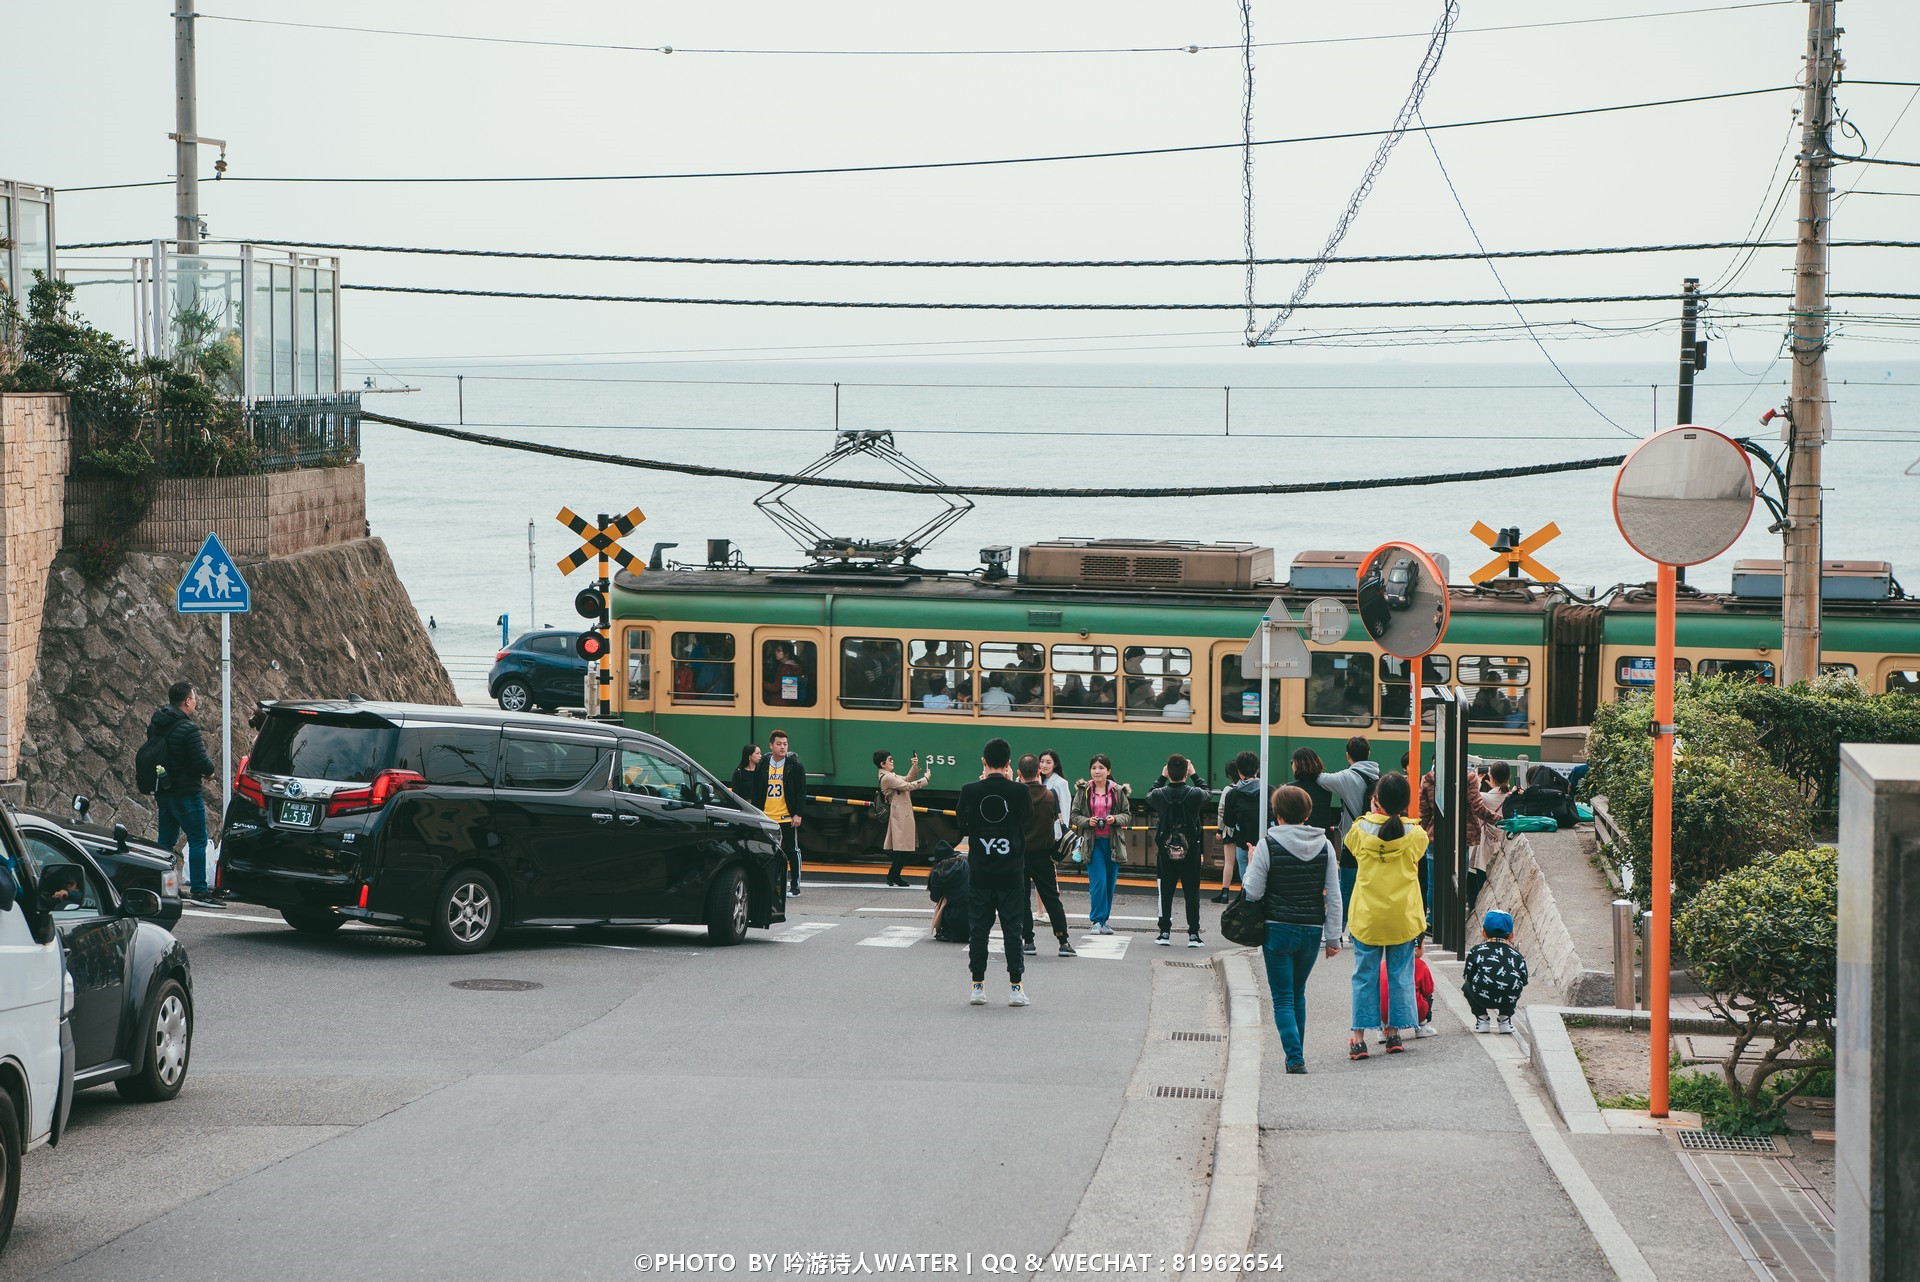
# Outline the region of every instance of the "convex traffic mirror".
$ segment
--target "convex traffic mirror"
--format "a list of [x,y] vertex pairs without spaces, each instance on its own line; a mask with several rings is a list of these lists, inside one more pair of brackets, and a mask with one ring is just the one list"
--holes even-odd
[[1733,546],[1749,522],[1755,498],[1755,487],[1748,458],[1740,446],[1716,431],[1684,424],[1646,439],[1624,461],[1617,472],[1613,498],[1616,523],[1627,542],[1644,557],[1665,565],[1688,566],[1707,562]]
[[1432,557],[1412,544],[1393,542],[1377,548],[1362,565],[1358,580],[1357,607],[1367,634],[1389,654],[1410,660],[1422,657],[1437,646],[1447,627],[1450,610],[1444,575]]

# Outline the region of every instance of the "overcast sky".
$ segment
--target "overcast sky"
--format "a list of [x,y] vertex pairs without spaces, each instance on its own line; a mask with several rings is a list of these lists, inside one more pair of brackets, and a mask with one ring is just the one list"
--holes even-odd
[[[1241,93],[1238,5],[1101,0],[971,4],[498,2],[210,0],[206,14],[526,39],[676,47],[672,54],[413,38],[202,19],[199,25],[200,132],[228,140],[234,177],[613,174],[966,160],[1237,141]],[[203,208],[215,236],[624,253],[845,258],[1229,257],[1242,252],[1239,152],[1214,153],[880,174],[576,184],[391,185],[204,184]],[[1780,190],[1795,92],[1683,106],[1435,132],[1433,138],[1488,249],[1740,240]],[[912,352],[1025,351],[1059,346],[1165,348],[1137,355],[1233,359],[1240,315],[1228,312],[1066,314],[836,311],[444,299],[349,295],[344,332],[353,352],[385,357],[919,344]],[[1555,5],[1469,0],[1424,104],[1429,124],[1787,85],[1801,71],[1806,5],[1756,4],[1633,20],[1495,31],[1474,28],[1704,8],[1704,0]],[[169,178],[173,168],[172,0],[0,0],[0,176],[67,187]],[[574,265],[412,258],[346,254],[348,281],[735,298],[1057,301],[1235,301],[1239,269],[988,272]],[[1314,7],[1254,0],[1256,40],[1310,42],[1256,49],[1256,138],[1378,129],[1391,123],[1427,39],[1352,39],[1428,30],[1441,8],[1429,0]],[[1274,256],[1316,252],[1374,151],[1369,139],[1258,149],[1256,248]],[[1406,137],[1341,249],[1352,254],[1470,250],[1474,243],[1423,139]],[[1504,283],[1516,296],[1671,291],[1685,275],[1720,278],[1736,256],[1714,253],[1502,263]],[[1907,0],[1845,0],[1847,76],[1920,82],[1920,7]],[[1314,301],[1498,296],[1485,264],[1330,268],[1310,295]],[[171,188],[62,195],[59,232],[63,242],[171,234]],[[1909,87],[1842,86],[1841,105],[1883,156],[1920,160],[1920,110]],[[1008,50],[1192,44],[1235,46],[1218,51],[945,57],[699,53],[700,47],[800,50]],[[1837,238],[1912,238],[1920,200],[1862,193],[1839,204]],[[1836,253],[1836,287],[1920,291],[1920,254],[1858,250]],[[1301,313],[1286,329],[1512,320],[1511,313]],[[1562,360],[1643,360],[1671,349],[1669,333],[1554,345]],[[1646,305],[1529,308],[1530,319],[1652,320],[1670,309]],[[1839,169],[1841,190],[1920,191],[1914,169]],[[1736,288],[1787,289],[1787,251],[1756,256]],[[1400,351],[1407,358],[1536,359],[1528,349],[1507,345]],[[1772,321],[1735,337],[1734,356],[1761,360],[1778,344]],[[1299,269],[1268,266],[1259,275],[1263,300],[1285,299]],[[1795,203],[1789,194],[1771,232],[1790,236]],[[1076,344],[1038,341],[1097,335],[1156,335]],[[1876,345],[1872,359],[1899,359],[1908,349]]]

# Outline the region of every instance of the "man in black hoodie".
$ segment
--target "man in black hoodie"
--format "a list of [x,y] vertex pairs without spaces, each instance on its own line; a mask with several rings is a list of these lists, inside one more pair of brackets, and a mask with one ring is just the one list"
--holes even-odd
[[163,738],[165,746],[156,780],[155,798],[158,811],[158,843],[170,850],[183,831],[188,839],[190,896],[201,907],[224,907],[209,886],[206,865],[208,833],[202,781],[217,772],[206,750],[202,733],[192,715],[197,705],[197,695],[191,683],[180,680],[168,688],[169,703],[153,712],[147,730],[147,739]]
[[1034,805],[1029,791],[1011,778],[1011,750],[1004,738],[991,739],[982,752],[982,778],[961,788],[957,804],[957,825],[969,844],[971,927],[969,958],[972,981],[970,1004],[984,1004],[989,939],[996,916],[999,920],[1011,987],[1008,1005],[1019,1007],[1030,1004],[1022,984],[1024,915],[1027,886],[1024,832]]
[[1209,796],[1207,789],[1190,784],[1191,763],[1186,757],[1175,753],[1169,757],[1161,780],[1148,796],[1148,806],[1157,818],[1154,837],[1158,851],[1159,908],[1157,944],[1170,945],[1172,902],[1176,888],[1184,886],[1189,948],[1202,947],[1199,923],[1199,881],[1205,805]]

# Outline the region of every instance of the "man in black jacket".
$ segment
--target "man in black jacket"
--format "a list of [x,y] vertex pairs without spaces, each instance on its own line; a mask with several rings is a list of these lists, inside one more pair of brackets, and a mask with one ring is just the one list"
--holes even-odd
[[1032,799],[1027,789],[1012,779],[1010,746],[1003,738],[991,739],[982,752],[982,778],[961,788],[957,805],[957,825],[969,844],[971,919],[969,959],[972,982],[970,1004],[986,1004],[984,984],[988,960],[988,943],[996,916],[999,920],[1011,987],[1008,1005],[1018,1007],[1030,1004],[1022,983],[1023,963],[1022,941],[1027,880],[1025,862],[1025,829],[1032,812]]
[[180,681],[168,688],[169,703],[153,712],[147,730],[147,739],[163,738],[165,747],[156,776],[155,800],[158,811],[158,843],[170,850],[183,831],[188,841],[191,900],[201,907],[224,907],[209,886],[206,863],[208,832],[202,781],[217,772],[206,750],[203,735],[192,715],[197,707],[197,694],[190,682]]
[[805,770],[800,758],[788,751],[788,735],[782,730],[774,729],[769,736],[769,750],[754,769],[752,795],[745,799],[755,803],[780,826],[782,847],[788,864],[790,878],[789,897],[801,894],[801,858],[799,832],[805,807]]
[[1192,764],[1180,753],[1169,756],[1162,780],[1147,797],[1149,809],[1156,815],[1155,840],[1158,853],[1159,907],[1157,943],[1169,947],[1173,896],[1176,887],[1184,887],[1189,948],[1202,947],[1199,923],[1199,888],[1205,807],[1209,792],[1188,782]]
[[[1059,891],[1054,865],[1054,823],[1060,817],[1058,797],[1040,780],[1038,756],[1026,753],[1020,759],[1018,767],[1020,782],[1028,791],[1033,808],[1023,833],[1026,878],[1040,898],[1057,941],[1059,957],[1078,955],[1069,940],[1065,910]],[[1023,893],[1024,955],[1035,955],[1037,951],[1034,937],[1035,917],[1031,896]]]

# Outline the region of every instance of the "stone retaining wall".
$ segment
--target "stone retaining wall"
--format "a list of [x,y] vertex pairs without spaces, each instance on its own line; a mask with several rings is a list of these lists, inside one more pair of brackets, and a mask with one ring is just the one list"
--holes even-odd
[[[236,477],[170,478],[157,481],[147,516],[127,535],[129,548],[154,555],[191,557],[210,531],[215,532],[233,555],[240,558],[283,556],[365,538],[367,533],[364,466],[355,463]],[[76,477],[67,483],[65,538],[69,548],[95,538],[123,533],[111,523],[116,482]]]
[[27,721],[27,691],[39,645],[42,611],[49,568],[60,547],[70,435],[66,398],[62,394],[7,394],[0,397],[0,780],[13,778]]

